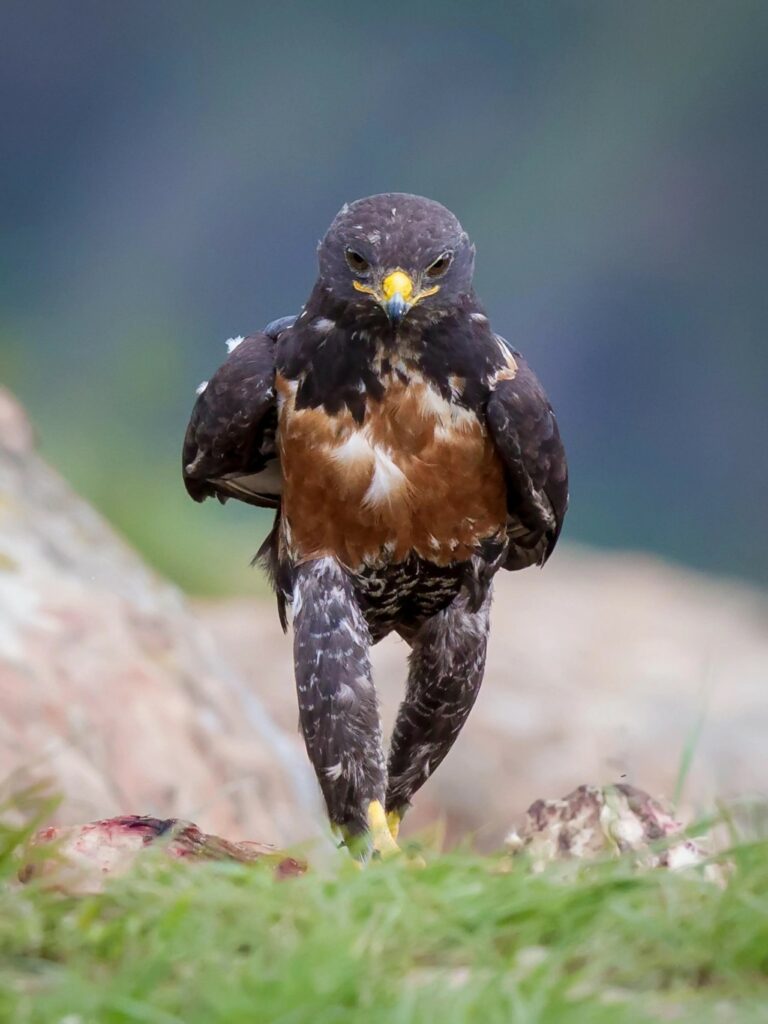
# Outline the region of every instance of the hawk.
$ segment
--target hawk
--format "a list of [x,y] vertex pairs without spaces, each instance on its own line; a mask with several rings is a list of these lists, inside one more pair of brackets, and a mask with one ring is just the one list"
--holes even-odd
[[[276,510],[274,527],[257,556],[270,573],[284,630],[291,609],[300,727],[333,825],[357,856],[394,853],[400,822],[412,799],[451,749],[476,699],[484,672],[493,577],[499,569],[515,570],[546,562],[557,541],[567,506],[567,464],[555,417],[541,384],[520,353],[494,332],[473,290],[474,247],[455,216],[437,201],[393,192],[345,204],[319,245],[319,277],[300,315],[276,320],[264,330],[230,344],[231,354],[198,396],[184,441],[183,470],[187,490],[194,500],[234,498]],[[394,630],[410,645],[408,680],[386,758],[369,657],[369,647]]]

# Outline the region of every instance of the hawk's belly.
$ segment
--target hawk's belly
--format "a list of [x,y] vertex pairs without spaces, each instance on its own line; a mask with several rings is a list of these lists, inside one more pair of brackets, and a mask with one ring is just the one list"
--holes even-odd
[[411,553],[438,565],[467,560],[476,552],[478,543],[502,530],[506,519],[506,497],[502,466],[485,429],[474,413],[442,396],[421,378],[388,380],[382,400],[369,399],[363,423],[357,423],[347,409],[331,416],[321,408],[295,408],[295,384],[277,376],[277,386],[280,399],[279,442],[283,476],[283,538],[290,556],[298,561],[331,555],[353,570],[365,564],[400,562]]

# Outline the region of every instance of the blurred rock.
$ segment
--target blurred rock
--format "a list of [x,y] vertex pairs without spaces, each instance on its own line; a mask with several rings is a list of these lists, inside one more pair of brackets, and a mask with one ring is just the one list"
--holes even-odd
[[[644,556],[601,552],[563,545],[544,569],[498,575],[486,677],[477,704],[453,751],[420,793],[404,827],[410,834],[442,816],[452,841],[473,833],[480,848],[499,847],[510,822],[523,813],[535,793],[568,792],[586,778],[600,785],[628,781],[669,799],[674,795],[686,745],[694,750],[681,811],[687,819],[711,810],[716,798],[767,792],[768,778],[764,751],[768,725],[768,602],[764,593],[745,584],[705,576]],[[300,750],[289,641],[281,633],[270,602],[239,600],[200,606],[201,615],[279,724],[294,733],[296,749]],[[405,680],[407,645],[393,637],[374,648],[374,674],[382,699],[385,724],[390,726]]]
[[[525,852],[530,859],[533,872],[541,872],[549,863],[587,860],[609,856],[630,855],[637,866],[676,870],[704,864],[709,855],[705,841],[684,837],[682,825],[664,805],[636,787],[622,784],[602,787],[582,785],[562,799],[537,800],[529,808],[523,826],[506,837],[506,847],[514,854]],[[714,881],[724,881],[724,876],[718,865],[708,865],[709,877]]]
[[32,426],[20,404],[8,390],[0,386],[0,443],[10,452],[18,455],[31,451],[34,445],[34,432]]
[[246,863],[262,862],[272,869],[277,880],[305,873],[306,863],[281,853],[273,846],[251,841],[231,842],[215,835],[204,833],[192,822],[132,815],[65,827],[48,827],[37,833],[27,853],[27,859],[20,873],[21,881],[44,877],[47,883],[70,894],[87,894],[101,891],[106,877],[125,874],[148,849],[161,850],[168,858],[187,861],[228,860]]
[[49,777],[64,800],[54,820],[66,823],[137,811],[162,817],[194,817],[207,829],[233,836],[258,835],[280,843],[297,841],[317,826],[315,789],[303,756],[270,717],[258,697],[227,664],[178,591],[152,573],[89,506],[77,497],[33,450],[31,428],[12,396],[0,391],[0,781],[14,773],[13,784],[21,787],[33,780]]

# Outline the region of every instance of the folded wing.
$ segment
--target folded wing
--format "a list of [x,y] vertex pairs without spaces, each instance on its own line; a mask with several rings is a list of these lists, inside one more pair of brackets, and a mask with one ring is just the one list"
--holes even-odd
[[274,381],[275,340],[280,331],[292,323],[293,317],[270,324],[267,330],[247,337],[234,347],[227,359],[202,390],[194,406],[183,446],[183,477],[188,493],[198,502],[214,496],[222,502],[232,497],[256,506],[279,508],[282,480],[276,442],[277,422]]
[[560,533],[568,502],[568,481],[567,462],[554,413],[538,379],[519,353],[509,349],[518,368],[513,378],[506,377],[497,382],[488,402],[487,419],[492,438],[504,465],[507,490],[507,529],[509,547],[504,567],[511,570],[544,563],[554,548]]

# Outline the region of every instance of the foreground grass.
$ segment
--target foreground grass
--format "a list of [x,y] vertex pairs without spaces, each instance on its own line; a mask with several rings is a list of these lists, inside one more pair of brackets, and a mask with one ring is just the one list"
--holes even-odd
[[552,875],[530,876],[521,865],[502,872],[503,861],[462,854],[434,856],[421,871],[397,860],[359,871],[343,859],[301,878],[276,882],[266,867],[213,863],[192,865],[169,863],[152,853],[133,875],[113,881],[102,895],[75,898],[14,882],[17,865],[13,850],[23,835],[6,829],[0,852],[0,1021],[16,1024],[129,1024],[208,1024],[248,1022],[339,1024],[346,1022],[515,1022],[768,1021],[768,842],[741,844],[728,855],[734,867],[731,882],[724,890],[697,876],[656,871],[640,875],[621,862],[594,865],[567,881]]

